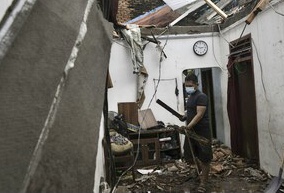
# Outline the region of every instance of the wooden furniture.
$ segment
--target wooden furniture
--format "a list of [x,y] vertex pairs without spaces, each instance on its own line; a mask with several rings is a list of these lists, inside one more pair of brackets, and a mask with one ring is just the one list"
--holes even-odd
[[[140,141],[138,138],[140,133],[129,133],[129,140],[133,141],[134,149],[133,147],[134,156],[138,155],[137,161],[135,166],[146,166],[166,163],[168,162],[172,162],[177,159],[181,159],[181,150],[179,134],[177,131],[172,128],[159,128],[161,129],[141,130],[140,135]],[[139,143],[139,149],[137,148]]]
[[138,106],[136,102],[125,102],[123,103],[118,103],[118,114],[122,114],[123,116],[123,120],[128,123],[130,123],[135,125],[139,125],[138,120]]
[[[127,153],[122,155],[113,155],[114,165],[115,167],[116,177],[119,177],[123,172],[131,167],[134,161],[133,151],[131,151]],[[134,168],[131,169],[133,180],[135,180],[135,177]]]

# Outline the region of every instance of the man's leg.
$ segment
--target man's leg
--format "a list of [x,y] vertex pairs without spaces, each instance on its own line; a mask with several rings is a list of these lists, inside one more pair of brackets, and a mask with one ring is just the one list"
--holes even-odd
[[212,149],[211,144],[209,144],[204,146],[200,145],[199,148],[199,152],[198,157],[200,161],[201,172],[200,177],[200,184],[198,188],[198,192],[206,192],[206,189],[208,185],[208,181],[210,170],[210,164],[213,157],[212,153]]
[[[198,191],[201,192],[205,192],[206,190],[206,186],[208,185],[208,181],[210,169],[210,162],[205,163],[201,162],[201,168],[200,181],[200,185]],[[203,189],[202,191],[200,190]]]

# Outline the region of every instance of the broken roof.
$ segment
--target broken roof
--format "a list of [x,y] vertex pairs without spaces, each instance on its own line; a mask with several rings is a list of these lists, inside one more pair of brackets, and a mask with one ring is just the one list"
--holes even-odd
[[[151,25],[157,27],[163,27],[176,25],[181,26],[211,25],[214,24],[222,24],[226,21],[222,17],[203,0],[179,0],[175,2],[171,0],[164,0],[167,4],[156,8],[127,22],[133,24],[137,24],[141,26],[146,25]],[[251,12],[252,3],[254,6],[256,1],[248,0],[214,0],[213,3],[227,15],[228,19],[234,16],[243,11],[248,7]],[[177,2],[183,2],[181,1],[192,2],[183,6],[177,6],[182,4]]]

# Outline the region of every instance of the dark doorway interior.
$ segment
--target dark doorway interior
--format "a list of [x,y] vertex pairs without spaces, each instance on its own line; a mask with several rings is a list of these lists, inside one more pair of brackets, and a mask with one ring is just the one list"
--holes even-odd
[[[201,82],[200,83],[202,88],[202,92],[204,92],[208,97],[209,103],[208,107],[209,109],[208,113],[209,113],[210,122],[210,126],[211,132],[213,137],[216,138],[216,127],[215,112],[213,88],[212,69],[210,68],[206,68],[202,69],[189,69],[184,71],[183,73],[185,76],[189,73],[195,73],[198,77],[199,75],[199,71],[200,73]],[[186,108],[187,95],[184,88],[184,108]]]
[[216,128],[215,113],[213,89],[213,83],[212,74],[212,70],[210,69],[201,69],[202,90],[208,97],[209,101],[208,110],[209,110],[208,112],[210,120],[210,126],[212,134],[213,137],[216,138]]

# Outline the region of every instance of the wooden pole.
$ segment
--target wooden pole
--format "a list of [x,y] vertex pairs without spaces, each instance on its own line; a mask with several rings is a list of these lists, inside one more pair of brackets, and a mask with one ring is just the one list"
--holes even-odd
[[217,6],[210,0],[203,0],[212,8],[224,19],[226,19],[228,16]]

